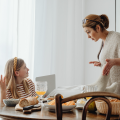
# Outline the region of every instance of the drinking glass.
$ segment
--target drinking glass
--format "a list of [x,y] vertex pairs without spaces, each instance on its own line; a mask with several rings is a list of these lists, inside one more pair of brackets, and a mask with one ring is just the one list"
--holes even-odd
[[46,93],[47,89],[47,81],[36,81],[36,85],[35,86],[36,92],[39,96],[39,102],[42,103],[42,98],[45,93]]
[[87,86],[86,84],[85,88],[86,92],[93,92],[97,91],[97,85],[89,86],[90,85]]

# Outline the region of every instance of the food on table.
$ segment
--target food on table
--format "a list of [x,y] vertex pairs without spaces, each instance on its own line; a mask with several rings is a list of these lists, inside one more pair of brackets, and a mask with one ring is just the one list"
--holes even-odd
[[49,97],[51,98],[47,98],[47,100],[54,100],[54,97]]
[[120,100],[116,99],[109,99],[110,102],[120,102]]
[[15,110],[18,111],[22,111],[23,110],[23,106],[22,108],[18,103],[15,107]]
[[93,97],[86,97],[87,101],[88,100]]
[[62,104],[64,106],[65,105],[66,106],[75,105],[75,102],[74,101],[70,101]]
[[29,98],[24,98],[20,99],[19,103],[20,107],[25,107],[26,106],[38,104],[40,102],[34,97],[27,97]]
[[63,98],[63,95],[61,95],[61,98]]
[[78,99],[77,99],[73,101],[75,102],[76,103]]
[[[107,99],[111,102],[112,108],[111,114],[114,115],[119,115],[120,113],[120,100],[116,99],[109,99],[109,98]],[[95,101],[97,109],[98,112],[103,114],[107,114],[108,110],[108,106],[106,102],[102,100],[99,100]]]
[[33,97],[37,99],[39,97],[37,96],[35,97]]
[[[46,100],[54,100],[55,98],[55,96],[49,96],[51,97]],[[63,98],[63,95],[61,95],[61,98]]]
[[83,104],[83,106],[86,102],[87,101],[83,98],[81,99],[80,99],[76,102],[79,104]]
[[90,112],[95,112],[97,110],[96,107],[95,101],[91,102],[93,103],[89,103],[91,104],[89,105],[87,110]]
[[[65,103],[61,104],[64,106],[76,105],[75,104],[75,102],[74,101],[70,101]],[[55,105],[55,99],[49,102],[48,101],[48,105]]]
[[[91,104],[89,105],[87,110],[90,112],[95,112],[97,110],[96,107],[95,101],[91,102],[93,103],[89,103]],[[88,100],[93,97],[86,97],[87,101]]]

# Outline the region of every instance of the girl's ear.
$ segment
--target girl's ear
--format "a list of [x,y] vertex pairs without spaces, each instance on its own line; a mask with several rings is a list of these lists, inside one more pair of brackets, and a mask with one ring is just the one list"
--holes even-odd
[[15,76],[19,76],[19,71],[15,71]]
[[99,25],[96,25],[96,31],[99,32],[100,32],[101,28]]

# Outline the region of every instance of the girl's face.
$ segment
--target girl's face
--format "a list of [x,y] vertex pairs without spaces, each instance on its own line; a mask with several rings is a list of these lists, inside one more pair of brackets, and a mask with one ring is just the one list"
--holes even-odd
[[20,78],[24,78],[28,77],[28,73],[29,69],[27,68],[25,62],[20,69],[19,72],[19,76]]
[[98,32],[93,29],[89,27],[84,27],[84,31],[87,33],[88,37],[89,38],[90,38],[96,42],[96,40],[97,42],[100,37],[98,36],[100,35],[99,32]]

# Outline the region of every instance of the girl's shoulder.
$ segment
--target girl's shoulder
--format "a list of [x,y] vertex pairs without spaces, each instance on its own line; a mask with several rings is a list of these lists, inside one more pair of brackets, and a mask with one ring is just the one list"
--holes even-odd
[[34,84],[32,80],[29,78],[25,78],[25,79],[28,83],[29,84]]

